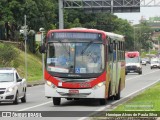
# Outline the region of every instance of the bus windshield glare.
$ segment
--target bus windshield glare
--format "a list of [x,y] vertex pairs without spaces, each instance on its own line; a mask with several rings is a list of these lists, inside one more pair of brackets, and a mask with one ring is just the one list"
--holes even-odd
[[74,73],[78,74],[91,73],[101,73],[104,69],[104,45],[101,43],[82,42],[75,43],[69,42],[71,43],[63,42],[51,42],[53,43],[48,43],[47,62],[47,71],[51,72],[60,73]]

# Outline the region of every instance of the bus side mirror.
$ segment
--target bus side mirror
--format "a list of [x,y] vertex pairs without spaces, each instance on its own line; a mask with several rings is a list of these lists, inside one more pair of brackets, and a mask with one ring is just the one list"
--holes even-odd
[[113,44],[110,44],[108,47],[109,53],[113,53]]
[[43,44],[39,46],[39,51],[42,55],[43,52],[44,54],[46,49],[45,45],[46,44]]

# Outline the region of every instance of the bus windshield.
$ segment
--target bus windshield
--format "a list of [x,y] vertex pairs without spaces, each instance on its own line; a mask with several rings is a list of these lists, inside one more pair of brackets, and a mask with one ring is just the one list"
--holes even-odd
[[139,57],[135,57],[133,58],[126,58],[126,63],[139,63],[140,62],[140,58]]
[[87,73],[101,73],[104,69],[104,46],[102,43],[84,42],[78,43],[52,42],[53,43],[48,43],[47,58],[47,70],[51,72],[62,73],[74,73],[78,74]]

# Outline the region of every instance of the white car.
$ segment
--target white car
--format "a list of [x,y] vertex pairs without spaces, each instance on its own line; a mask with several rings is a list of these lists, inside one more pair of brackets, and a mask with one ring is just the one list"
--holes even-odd
[[20,98],[21,100],[21,102],[25,103],[26,101],[26,92],[27,84],[25,79],[24,78],[22,79],[19,75],[15,68],[0,68],[0,102],[13,102],[13,104],[18,104]]
[[141,64],[146,66],[147,62],[146,60],[142,60]]
[[151,64],[150,65],[151,69],[154,68],[159,68],[160,70],[160,61],[156,60],[151,60]]

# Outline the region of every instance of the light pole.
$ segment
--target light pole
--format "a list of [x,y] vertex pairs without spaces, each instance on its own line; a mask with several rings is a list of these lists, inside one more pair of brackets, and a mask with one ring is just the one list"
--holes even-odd
[[113,14],[113,0],[111,0],[111,14]]
[[64,27],[64,23],[63,10],[63,0],[59,0],[59,29],[63,29]]
[[[44,33],[45,32],[44,28],[40,28],[39,30],[41,33],[41,43],[43,46]],[[42,72],[43,76],[42,80],[44,80],[44,53],[42,53],[42,70],[43,74]]]
[[25,47],[25,75],[26,81],[28,77],[27,72],[27,47],[26,43],[27,39],[27,30],[26,19],[26,15],[24,15],[24,33]]
[[22,26],[20,30],[20,34],[23,35],[25,43],[25,49],[24,56],[25,70],[25,75],[26,81],[28,76],[27,75],[27,47],[26,43],[27,39],[27,31],[26,18],[26,14],[24,17],[24,26]]

